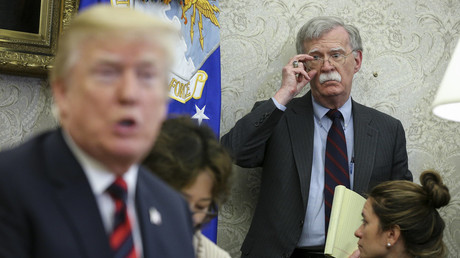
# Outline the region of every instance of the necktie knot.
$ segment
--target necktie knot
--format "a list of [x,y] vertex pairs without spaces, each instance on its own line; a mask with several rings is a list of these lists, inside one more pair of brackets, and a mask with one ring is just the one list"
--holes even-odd
[[107,188],[107,191],[112,198],[116,200],[120,200],[124,202],[126,202],[127,196],[127,185],[123,178],[121,177],[117,177],[113,183]]
[[330,109],[326,114],[333,122],[336,119],[343,119],[342,113],[338,110],[336,109]]

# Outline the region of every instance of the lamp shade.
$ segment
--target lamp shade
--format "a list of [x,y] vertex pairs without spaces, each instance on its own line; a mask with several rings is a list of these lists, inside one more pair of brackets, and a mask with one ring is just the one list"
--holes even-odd
[[460,122],[460,40],[455,49],[450,62],[445,73],[436,95],[432,105],[432,110],[434,114],[442,118],[455,121]]

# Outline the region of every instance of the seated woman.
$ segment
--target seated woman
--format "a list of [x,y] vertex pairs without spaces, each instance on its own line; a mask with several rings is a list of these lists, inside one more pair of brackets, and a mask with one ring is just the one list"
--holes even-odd
[[363,258],[370,257],[445,257],[446,248],[442,240],[445,224],[436,209],[448,204],[450,197],[448,189],[443,183],[439,174],[433,171],[424,171],[420,177],[421,186],[409,181],[391,181],[378,184],[370,193],[362,211],[363,223],[355,232],[355,236],[359,238],[358,249],[351,257],[359,257]]
[[208,222],[217,215],[217,209],[227,198],[229,191],[229,179],[232,169],[232,161],[229,155],[218,141],[210,128],[196,125],[190,118],[184,117],[170,119],[165,121],[152,150],[144,161],[145,165],[161,178],[177,190],[181,192],[189,203],[193,216],[193,220],[196,231],[194,238],[196,257],[230,257],[230,255],[201,234],[200,227]]

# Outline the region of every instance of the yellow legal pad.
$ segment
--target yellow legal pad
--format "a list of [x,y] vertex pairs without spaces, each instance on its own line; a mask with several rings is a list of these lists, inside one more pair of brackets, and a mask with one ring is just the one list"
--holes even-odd
[[347,258],[358,248],[357,244],[358,240],[354,235],[355,230],[362,224],[362,210],[366,199],[357,193],[341,185],[337,185],[335,189],[331,212],[324,254],[330,257],[341,258]]

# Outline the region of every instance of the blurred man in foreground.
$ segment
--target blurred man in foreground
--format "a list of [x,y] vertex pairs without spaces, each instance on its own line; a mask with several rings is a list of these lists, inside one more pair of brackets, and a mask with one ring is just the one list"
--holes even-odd
[[152,146],[166,113],[166,79],[172,59],[171,40],[177,32],[167,24],[128,8],[113,8],[109,6],[96,6],[78,15],[61,39],[50,81],[62,128],[45,133],[12,150],[0,154],[0,257],[193,257],[192,237],[193,233],[191,217],[186,202],[168,186],[138,165]]

